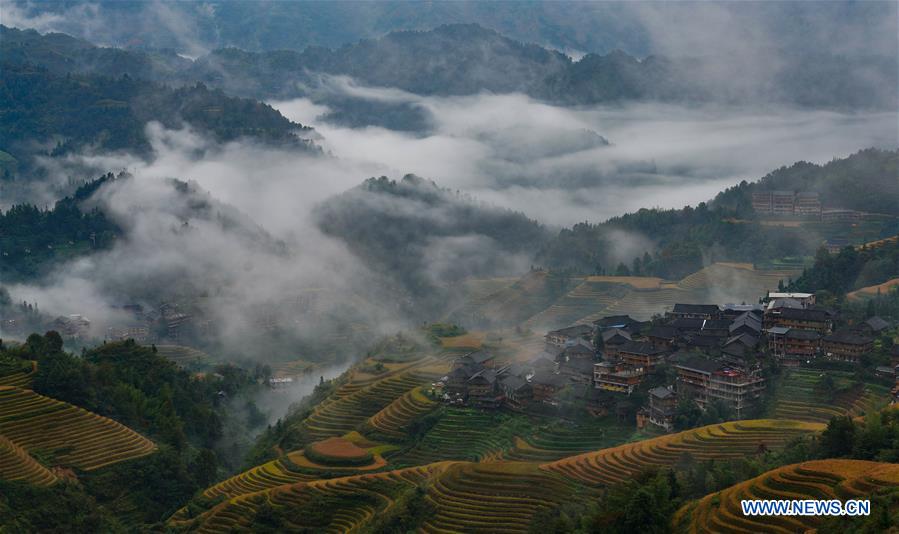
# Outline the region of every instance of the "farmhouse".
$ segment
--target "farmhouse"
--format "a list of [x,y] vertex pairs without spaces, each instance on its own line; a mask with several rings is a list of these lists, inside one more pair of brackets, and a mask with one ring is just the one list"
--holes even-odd
[[675,365],[678,373],[678,391],[694,399],[701,408],[705,409],[710,402],[721,401],[733,409],[737,418],[742,418],[750,408],[758,402],[765,388],[765,380],[757,373],[748,374],[740,370],[731,368],[712,360],[696,356],[685,358]]
[[588,384],[592,382],[593,376],[594,363],[592,359],[572,359],[572,360],[559,363],[559,372],[562,376],[567,378],[574,383]]
[[531,384],[523,378],[512,374],[502,376],[499,380],[500,388],[505,398],[505,403],[514,409],[521,409],[527,406],[533,399],[533,390]]
[[615,392],[631,394],[641,382],[645,373],[642,368],[636,368],[630,365],[606,361],[594,364],[594,382],[595,388]]
[[782,361],[783,365],[792,366],[799,365],[802,361],[814,358],[820,349],[821,336],[818,332],[807,330],[777,326],[768,329],[768,345],[770,353]]
[[500,407],[504,399],[502,391],[498,388],[498,377],[496,371],[492,369],[485,368],[477,372],[468,379],[467,384],[467,397],[468,403],[472,406],[480,408],[488,408],[492,409]]
[[561,375],[550,372],[538,372],[530,381],[532,389],[533,400],[536,402],[542,402],[554,405],[558,403],[554,399],[555,394],[562,389],[568,384],[568,380]]
[[666,349],[672,349],[675,347],[676,341],[679,335],[679,331],[675,327],[666,325],[657,325],[650,328],[646,334],[646,337],[653,346]]
[[606,330],[611,328],[615,328],[626,331],[631,334],[638,333],[645,324],[634,319],[627,315],[617,315],[604,317],[593,322],[594,326],[600,330]]
[[816,302],[814,293],[796,292],[768,292],[766,302],[770,302],[779,299],[791,299],[800,303],[801,307],[806,307],[813,306]]
[[767,310],[764,318],[765,328],[769,330],[774,327],[784,327],[792,329],[798,329],[814,331],[824,335],[828,334],[832,330],[833,322],[829,311],[821,309],[809,309],[780,307]]
[[544,337],[547,344],[558,347],[563,347],[580,339],[590,342],[593,336],[594,330],[592,326],[588,325],[576,325],[574,326],[548,332]]
[[721,310],[717,305],[711,304],[686,304],[676,303],[671,312],[667,312],[666,316],[670,318],[701,319],[716,319],[720,316]]
[[889,329],[890,324],[879,316],[873,316],[860,324],[858,328],[859,330],[875,336],[880,334]]
[[822,348],[825,355],[829,358],[842,361],[857,363],[862,355],[870,352],[873,348],[873,338],[858,332],[848,329],[841,329],[823,338],[822,343]]
[[677,406],[677,396],[671,388],[665,387],[657,387],[649,390],[649,403],[648,418],[650,422],[668,431],[672,429]]
[[745,312],[734,319],[728,327],[728,336],[734,336],[742,334],[746,334],[757,337],[761,334],[763,324],[761,317],[751,312]]
[[601,336],[603,340],[603,355],[604,359],[609,360],[617,359],[620,347],[632,340],[631,334],[624,330],[612,328],[602,332]]
[[618,353],[618,359],[623,363],[631,366],[635,368],[643,368],[646,372],[650,372],[656,367],[664,362],[667,350],[662,348],[658,348],[649,342],[638,342],[632,341],[620,346]]

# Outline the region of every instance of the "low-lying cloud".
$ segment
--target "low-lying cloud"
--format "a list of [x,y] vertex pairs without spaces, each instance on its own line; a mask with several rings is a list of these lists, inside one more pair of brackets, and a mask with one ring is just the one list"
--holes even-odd
[[[155,154],[149,162],[124,154],[86,153],[44,162],[61,177],[67,168],[94,168],[96,173],[126,169],[135,177],[104,188],[93,198],[129,231],[112,249],[65,264],[40,285],[11,287],[14,299],[38,301],[45,312],[86,314],[116,320],[115,306],[134,300],[159,302],[146,288],[164,287],[174,294],[194,295],[231,341],[244,339],[263,311],[276,315],[282,327],[316,335],[328,317],[349,316],[374,328],[389,332],[403,324],[403,292],[358,259],[340,240],[320,233],[313,209],[324,200],[376,175],[397,179],[411,172],[496,206],[518,210],[548,225],[565,226],[584,221],[597,222],[642,207],[680,207],[712,198],[721,189],[802,159],[820,163],[870,146],[897,147],[896,113],[843,113],[786,109],[691,108],[652,104],[571,109],[544,104],[521,95],[483,95],[447,98],[426,98],[399,91],[355,86],[347,79],[334,81],[335,92],[351,86],[354,97],[407,102],[425,111],[431,128],[425,133],[405,133],[378,127],[349,128],[322,121],[329,109],[305,99],[273,103],[287,118],[316,127],[326,155],[293,152],[244,141],[218,145],[189,129],[170,131],[152,123],[146,127]],[[529,267],[526,253],[494,258],[498,249],[488,236],[468,234],[435,238],[424,251],[424,276],[436,284],[474,272],[521,273]],[[197,198],[206,198],[213,207],[206,218],[189,217],[168,178],[193,181]],[[626,236],[628,248],[608,253],[626,262],[653,246],[639,236]],[[324,295],[315,307],[296,307],[300,294]],[[222,226],[221,211],[240,224]],[[391,210],[416,209],[400,200]]]

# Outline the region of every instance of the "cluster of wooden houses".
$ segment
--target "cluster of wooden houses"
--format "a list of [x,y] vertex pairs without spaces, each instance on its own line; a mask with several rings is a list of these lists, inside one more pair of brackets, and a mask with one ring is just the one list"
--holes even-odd
[[[834,330],[834,314],[815,305],[814,295],[803,293],[770,293],[762,305],[677,304],[664,317],[650,322],[639,321],[625,315],[605,317],[590,324],[579,324],[546,333],[544,350],[529,362],[498,366],[493,356],[482,349],[458,358],[445,380],[445,399],[451,402],[485,408],[507,407],[524,410],[535,403],[558,405],[557,393],[569,386],[627,396],[646,386],[649,402],[638,414],[638,424],[648,422],[668,430],[672,428],[678,401],[689,399],[703,409],[715,402],[728,406],[736,418],[746,417],[760,401],[766,388],[761,357],[766,353],[784,365],[791,366],[816,358],[857,362],[867,352],[871,351],[875,336],[890,326],[884,321],[875,317],[859,325]],[[662,365],[674,370],[675,383],[649,388],[645,383],[659,384],[658,371]]]

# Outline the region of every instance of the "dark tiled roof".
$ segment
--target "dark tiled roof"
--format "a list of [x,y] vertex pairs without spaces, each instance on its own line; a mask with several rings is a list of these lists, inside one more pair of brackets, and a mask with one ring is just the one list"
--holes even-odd
[[591,361],[576,359],[561,363],[560,366],[561,369],[566,369],[577,372],[582,374],[591,375],[593,374],[594,363]]
[[777,308],[771,312],[774,317],[780,317],[786,319],[812,321],[817,321],[822,322],[830,319],[830,314],[827,310],[815,309],[789,308]]
[[677,338],[679,333],[677,329],[672,326],[662,325],[658,325],[652,327],[647,333],[647,337],[655,337],[660,339],[671,340]]
[[759,339],[756,337],[749,334],[743,333],[731,337],[727,339],[724,345],[727,346],[735,344],[741,344],[749,348],[755,347],[758,343]]
[[729,327],[729,331],[733,332],[738,329],[745,326],[757,332],[761,331],[762,327],[762,321],[755,313],[746,312],[736,317]]
[[681,362],[676,364],[676,367],[681,368],[698,371],[710,374],[724,367],[719,363],[713,360],[707,358],[703,358],[699,356],[691,355],[690,357],[686,358]]
[[745,357],[746,353],[746,348],[743,344],[735,343],[733,344],[727,345],[722,349],[722,353],[725,354],[741,358]]
[[687,318],[678,318],[669,322],[668,325],[669,326],[676,328],[680,330],[700,330],[704,321],[703,319]]
[[719,329],[724,330],[729,328],[731,321],[724,319],[720,319],[716,320],[706,320],[703,325],[703,330],[715,330]]
[[849,329],[843,329],[837,331],[832,334],[825,337],[823,341],[829,342],[853,345],[865,345],[874,341],[872,338]]
[[807,340],[816,340],[821,338],[821,335],[817,332],[792,328],[786,332],[785,336],[790,339]]
[[618,315],[614,316],[609,316],[601,318],[593,322],[593,324],[601,328],[606,328],[620,326],[622,327],[640,323],[634,319],[627,315]]
[[684,304],[676,303],[673,308],[673,313],[678,314],[678,313],[685,314],[716,314],[720,312],[720,308],[716,305],[712,304]]
[[468,354],[466,356],[476,363],[481,364],[494,358],[494,356],[483,350],[479,350]]
[[711,336],[697,335],[689,335],[686,340],[686,341],[689,346],[702,347],[709,347],[720,346],[720,338],[715,337]]
[[595,353],[595,352],[592,348],[582,344],[575,344],[565,348],[562,353],[568,355],[582,354],[583,355],[591,355]]
[[649,390],[649,394],[655,397],[664,399],[676,395],[673,391],[668,388],[664,387],[657,387]]
[[509,376],[504,376],[499,380],[503,387],[512,391],[518,391],[529,385],[527,381],[517,376],[511,375],[507,375]]
[[621,346],[618,351],[623,352],[644,355],[655,355],[667,352],[663,349],[654,347],[651,343],[645,342],[641,342],[629,341]]
[[477,379],[483,379],[490,383],[494,383],[497,379],[497,373],[492,369],[482,369],[473,375],[468,379],[471,381]]
[[532,377],[531,382],[535,384],[557,387],[561,387],[567,384],[569,380],[565,377],[554,373],[539,373]]
[[548,332],[549,334],[572,337],[577,337],[592,333],[593,329],[590,325],[576,325],[569,327],[565,328]]
[[864,324],[868,326],[873,332],[878,332],[889,327],[889,323],[883,319],[877,316],[874,316],[865,321]]
[[621,336],[626,340],[631,340],[631,335],[627,331],[615,328],[611,328],[602,332],[602,338],[604,342],[607,342],[613,338],[617,336]]

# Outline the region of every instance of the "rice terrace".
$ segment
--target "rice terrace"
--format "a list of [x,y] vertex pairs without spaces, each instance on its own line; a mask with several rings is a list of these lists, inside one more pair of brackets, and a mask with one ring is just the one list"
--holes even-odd
[[548,0],[501,1],[317,0],[0,0],[0,534],[257,534],[502,534],[899,533],[899,0],[756,1]]

